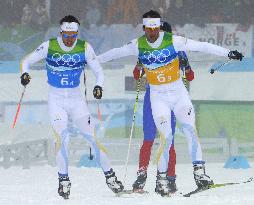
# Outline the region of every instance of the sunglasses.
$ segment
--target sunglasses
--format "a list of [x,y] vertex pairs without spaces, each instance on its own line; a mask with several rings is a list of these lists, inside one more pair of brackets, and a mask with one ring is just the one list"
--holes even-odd
[[67,39],[68,38],[77,38],[78,34],[74,34],[70,35],[63,33],[63,38]]
[[146,29],[151,30],[157,30],[161,28],[159,27],[145,27]]

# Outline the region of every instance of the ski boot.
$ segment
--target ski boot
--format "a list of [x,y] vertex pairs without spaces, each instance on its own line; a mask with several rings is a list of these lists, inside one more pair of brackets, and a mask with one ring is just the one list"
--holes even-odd
[[164,197],[164,196],[168,196],[170,193],[169,182],[167,177],[167,173],[165,172],[159,173],[161,172],[157,172],[156,181],[156,185],[155,192],[159,194]]
[[115,193],[121,192],[124,188],[124,187],[121,182],[122,181],[119,181],[115,175],[115,171],[114,173],[113,169],[109,169],[111,170],[107,172],[104,172],[106,179],[106,183],[111,190]]
[[173,194],[174,193],[177,191],[177,188],[175,180],[176,180],[176,176],[167,176],[167,177],[169,184],[169,192]]
[[136,192],[142,192],[146,182],[147,176],[147,171],[145,170],[140,169],[137,173],[137,178],[135,182],[133,183],[132,188],[133,186],[133,191]]
[[71,183],[68,176],[59,176],[59,183],[58,194],[61,196],[65,199],[69,199],[71,184]]
[[202,189],[206,189],[210,186],[214,184],[213,182],[208,175],[206,175],[205,169],[205,165],[203,164],[196,164],[193,166],[194,170],[193,172],[195,181],[197,186],[198,186],[198,188]]

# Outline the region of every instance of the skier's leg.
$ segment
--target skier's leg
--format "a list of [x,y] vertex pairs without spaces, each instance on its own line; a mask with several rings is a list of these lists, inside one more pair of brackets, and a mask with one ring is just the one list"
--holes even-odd
[[149,87],[146,87],[146,92],[144,97],[143,112],[143,128],[144,138],[143,143],[140,150],[139,159],[139,169],[137,173],[137,178],[135,182],[133,184],[133,189],[136,190],[143,189],[145,185],[147,177],[147,169],[149,164],[151,153],[151,151],[154,140],[156,133],[156,127],[153,119],[151,107],[150,98],[150,91]]
[[70,194],[70,190],[71,184],[68,175],[68,149],[69,137],[67,129],[68,117],[66,112],[63,108],[63,107],[58,104],[57,101],[52,99],[52,98],[53,97],[49,98],[49,111],[51,122],[51,124],[53,128],[55,141],[56,155],[56,163],[58,167],[58,172],[59,184],[58,191],[59,195],[63,197],[64,199],[68,199]]
[[81,133],[80,133],[84,138],[86,140],[92,151],[95,156],[95,158],[100,165],[104,173],[106,178],[106,182],[108,186],[112,191],[116,193],[123,190],[123,186],[121,182],[119,181],[115,175],[115,173],[111,167],[110,162],[106,154],[106,150],[103,145],[99,143],[99,141],[95,139],[94,132],[94,125],[93,120],[89,114],[88,112],[86,103],[82,101],[77,101],[75,104],[75,109],[73,109],[72,114],[73,119],[75,124]]
[[143,144],[140,151],[139,164],[139,169],[146,170],[149,164],[151,152],[151,150],[156,134],[156,126],[153,117],[151,108],[150,95],[150,89],[146,87],[146,91],[144,99],[143,112],[143,127],[144,139]]
[[176,121],[174,113],[171,110],[171,121],[172,133],[173,137],[172,144],[169,151],[169,156],[168,167],[167,176],[169,183],[169,188],[171,193],[173,193],[177,191],[176,182],[175,183],[176,179],[175,169],[176,163],[176,154],[174,146],[174,137],[176,125]]
[[94,153],[95,158],[100,165],[103,171],[104,172],[108,172],[111,168],[110,162],[106,154],[106,150],[104,146],[94,137],[94,129],[93,120],[90,115],[86,115],[74,121],[78,129],[81,133],[80,133],[85,140],[86,140],[88,144],[91,148],[93,155]]
[[168,167],[169,155],[169,150],[172,143],[173,135],[172,137],[171,122],[171,114],[170,105],[168,102],[167,97],[168,97],[166,92],[164,96],[159,93],[153,92],[151,92],[151,101],[152,111],[155,123],[158,130],[160,134],[160,146],[157,157],[158,162],[157,169],[157,175],[156,186],[155,191],[159,194],[163,196],[168,195],[170,191],[169,188],[169,182],[167,176]]
[[169,152],[172,142],[173,139],[171,129],[171,118],[170,114],[168,115],[160,116],[156,116],[154,117],[157,128],[160,134],[160,146],[157,157],[158,163],[158,171],[161,172],[167,172],[168,168],[169,154]]
[[205,174],[205,161],[203,161],[202,156],[202,152],[200,144],[195,127],[195,113],[194,108],[192,104],[186,89],[183,89],[182,91],[180,100],[177,102],[174,108],[174,112],[176,116],[176,118],[181,124],[184,134],[186,137],[188,141],[189,153],[191,157],[194,169],[194,178],[198,187],[202,187],[207,186],[213,183],[209,176]]

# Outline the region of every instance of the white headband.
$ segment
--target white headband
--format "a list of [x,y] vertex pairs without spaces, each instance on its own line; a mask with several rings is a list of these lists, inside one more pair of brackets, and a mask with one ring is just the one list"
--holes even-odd
[[61,31],[78,31],[79,26],[78,23],[74,22],[68,23],[70,22],[63,22],[61,26]]
[[161,19],[159,18],[143,18],[143,25],[148,28],[155,28],[160,27],[161,23]]

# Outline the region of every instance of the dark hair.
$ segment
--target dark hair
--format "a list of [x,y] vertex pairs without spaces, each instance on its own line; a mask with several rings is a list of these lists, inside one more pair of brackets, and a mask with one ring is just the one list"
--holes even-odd
[[144,16],[141,17],[146,18],[150,18],[148,17],[153,18],[161,18],[161,14],[160,16],[159,12],[152,10],[149,11],[142,15]]
[[68,15],[64,17],[60,20],[60,25],[64,24],[62,23],[65,22],[72,23],[73,22],[78,23],[80,26],[80,23],[77,18],[71,15]]

